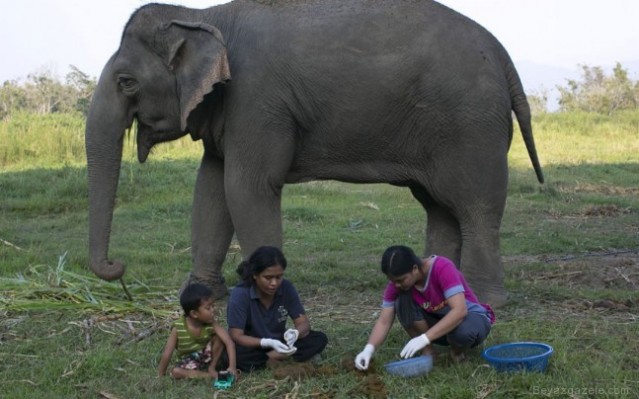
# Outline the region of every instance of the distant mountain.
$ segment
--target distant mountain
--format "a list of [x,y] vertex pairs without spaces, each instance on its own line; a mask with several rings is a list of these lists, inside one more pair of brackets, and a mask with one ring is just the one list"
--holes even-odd
[[[558,103],[559,93],[556,86],[567,86],[567,80],[577,80],[581,78],[581,70],[578,65],[571,69],[548,65],[539,64],[532,61],[525,61],[515,61],[515,65],[522,81],[522,83],[527,94],[538,94],[544,91],[548,94],[548,108],[550,112],[558,110]],[[639,80],[639,60],[633,60],[629,61],[620,61],[622,67],[628,71],[629,77],[633,80]],[[600,66],[609,73],[614,68],[615,64],[610,65],[587,65],[591,67]]]
[[557,85],[565,85],[568,79],[575,79],[579,77],[579,72],[577,68],[572,69],[540,64],[530,61],[521,61],[515,63],[524,87],[527,92],[539,91],[541,89],[549,89],[553,88]]

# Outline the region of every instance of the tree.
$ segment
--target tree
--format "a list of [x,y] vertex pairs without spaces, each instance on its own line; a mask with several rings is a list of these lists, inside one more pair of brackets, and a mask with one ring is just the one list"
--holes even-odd
[[24,92],[17,81],[13,80],[11,81],[5,81],[0,88],[0,120],[4,120],[14,111],[25,108],[27,101],[26,96]]
[[4,82],[0,89],[0,120],[6,119],[11,113],[19,110],[37,114],[79,112],[87,116],[90,100],[97,85],[96,79],[90,77],[71,64],[71,70],[66,76],[64,84],[52,73],[50,69],[44,68],[27,76],[26,81],[20,82],[16,80]]
[[581,64],[582,74],[581,80],[567,80],[567,87],[557,86],[560,94],[559,104],[561,112],[582,111],[609,114],[619,110],[636,110],[639,105],[639,82],[633,82],[628,76],[627,70],[623,68],[621,64],[617,63],[612,72],[612,76],[607,76],[600,66],[591,67]]
[[543,114],[547,113],[548,97],[548,90],[542,89],[538,91],[533,91],[531,94],[527,95],[527,100],[528,100],[532,115],[536,115]]
[[66,83],[75,89],[76,95],[76,100],[75,109],[80,112],[86,117],[87,116],[91,98],[97,85],[96,79],[91,77],[73,65],[70,65],[71,72],[66,75]]
[[59,112],[68,112],[73,110],[73,99],[74,95],[72,88],[64,85],[56,78],[50,70],[44,69],[42,71],[28,75],[26,84],[24,86],[29,101],[28,103],[29,111],[39,114],[43,114]]

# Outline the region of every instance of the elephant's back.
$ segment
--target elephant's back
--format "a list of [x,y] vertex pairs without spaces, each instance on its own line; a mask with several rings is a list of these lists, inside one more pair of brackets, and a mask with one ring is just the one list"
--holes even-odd
[[[362,65],[371,67],[364,70],[359,78],[369,83],[389,78],[389,72],[411,79],[418,79],[419,75],[426,72],[434,79],[455,73],[465,78],[490,79],[504,75],[500,57],[504,49],[491,33],[470,19],[434,1],[426,0],[295,0],[236,0],[229,6],[234,8],[236,22],[224,34],[229,46],[229,55],[235,78],[246,71],[253,77],[295,72],[300,79],[313,80],[320,76],[339,78],[340,71],[360,70]],[[282,58],[290,67],[288,71],[272,71],[268,66],[283,67]]]
[[[430,37],[438,38],[447,34],[475,39],[477,41],[496,40],[487,30],[469,18],[439,3],[429,0],[236,0],[228,4],[228,9],[239,21],[242,36],[255,40],[263,40],[287,38],[286,42],[305,41],[312,37],[316,43],[329,44],[334,41],[340,42],[354,36],[384,44],[383,37],[400,47],[414,39],[418,39],[426,34]],[[455,43],[447,42],[449,46]]]

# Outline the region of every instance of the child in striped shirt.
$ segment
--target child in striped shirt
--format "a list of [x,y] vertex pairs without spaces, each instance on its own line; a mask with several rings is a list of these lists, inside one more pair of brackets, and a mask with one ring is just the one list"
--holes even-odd
[[211,290],[204,285],[195,283],[188,286],[184,289],[180,297],[180,302],[184,312],[183,316],[174,322],[160,361],[158,373],[161,377],[165,375],[173,353],[176,352],[180,360],[170,373],[173,378],[217,378],[217,367],[220,362],[220,368],[227,366],[226,370],[237,379],[235,344],[226,330],[215,319],[213,298]]

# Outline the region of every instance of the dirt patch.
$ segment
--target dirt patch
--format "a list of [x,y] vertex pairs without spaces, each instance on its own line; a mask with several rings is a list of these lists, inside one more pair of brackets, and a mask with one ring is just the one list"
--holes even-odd
[[639,188],[633,187],[623,187],[607,185],[587,184],[582,183],[575,186],[568,186],[564,185],[559,187],[559,192],[570,193],[574,192],[577,193],[591,193],[607,195],[614,196],[628,196],[635,195],[639,194]]
[[308,377],[327,376],[348,373],[352,374],[358,378],[358,383],[350,393],[352,397],[364,397],[374,399],[384,399],[389,395],[385,384],[382,379],[373,359],[369,365],[369,368],[365,371],[357,370],[354,364],[354,355],[347,355],[342,358],[339,367],[325,364],[326,365],[316,366],[310,363],[277,362],[269,364],[269,368],[272,369],[274,379],[280,380],[288,378],[295,380],[303,379]]
[[284,379],[290,377],[293,379],[303,379],[317,374],[316,368],[313,364],[309,363],[301,363],[279,362],[275,365],[270,367],[273,371],[273,375],[275,379]]
[[539,273],[538,280],[558,281],[569,288],[574,288],[581,287],[595,289],[617,288],[624,289],[637,289],[639,286],[639,265],[636,259],[626,257],[618,258],[602,258],[588,258],[558,262],[556,270]]
[[503,261],[506,268],[524,265],[528,263],[543,263],[552,264],[556,266],[543,271],[533,271],[529,273],[523,270],[520,277],[527,278],[538,282],[565,286],[567,288],[608,289],[639,290],[639,251],[624,251],[613,253],[593,253],[561,257],[537,256],[522,256],[504,257]]
[[359,383],[356,390],[353,392],[353,396],[362,396],[367,398],[376,399],[382,399],[387,398],[388,392],[386,387],[380,376],[376,375],[366,375]]
[[615,217],[623,214],[627,214],[631,213],[631,208],[622,208],[615,205],[599,205],[597,206],[589,206],[583,210],[582,216],[589,217]]

